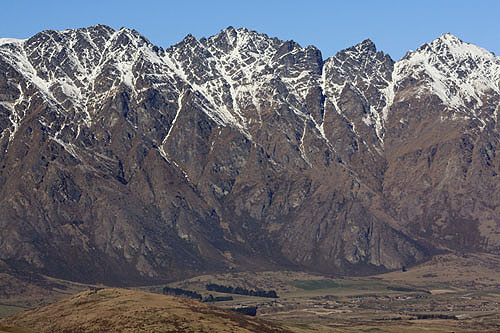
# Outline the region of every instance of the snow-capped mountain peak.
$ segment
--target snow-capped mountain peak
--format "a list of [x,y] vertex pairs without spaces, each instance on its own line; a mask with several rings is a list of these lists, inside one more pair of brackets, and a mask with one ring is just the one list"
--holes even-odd
[[496,114],[482,110],[492,108],[484,98],[487,93],[500,94],[500,58],[478,46],[464,42],[457,37],[448,33],[440,36],[432,42],[423,45],[415,51],[408,52],[405,57],[396,63],[393,75],[395,85],[402,89],[406,86],[410,79],[422,82],[419,94],[425,94],[427,90],[438,96],[444,105],[453,111],[449,116],[455,119],[460,118],[466,119],[472,117],[480,120],[484,125],[491,120],[496,121]]
[[446,33],[441,35],[437,38],[431,42],[420,47],[417,51],[422,50],[433,52],[433,53],[448,56],[455,59],[462,59],[467,57],[476,58],[491,58],[495,56],[490,52],[480,47],[463,41],[456,36],[450,33]]

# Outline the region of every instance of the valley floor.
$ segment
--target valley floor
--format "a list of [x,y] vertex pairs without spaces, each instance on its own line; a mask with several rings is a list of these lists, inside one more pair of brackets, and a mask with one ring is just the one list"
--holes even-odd
[[[488,254],[471,254],[466,256],[456,255],[440,255],[425,263],[407,270],[360,278],[336,278],[299,272],[242,272],[201,276],[169,284],[170,288],[179,288],[199,293],[205,298],[209,296],[233,296],[231,301],[212,302],[208,304],[223,309],[251,306],[257,306],[257,319],[249,317],[253,320],[263,319],[284,331],[305,332],[500,332],[500,256]],[[40,306],[89,287],[50,279],[50,284],[59,288],[52,288],[52,293],[43,294],[40,290],[37,298],[29,300],[27,296],[0,300],[0,315],[5,317],[26,308]],[[276,299],[206,291],[207,283],[244,288],[250,290],[275,290],[280,297]],[[144,291],[161,293],[164,285],[138,288]]]

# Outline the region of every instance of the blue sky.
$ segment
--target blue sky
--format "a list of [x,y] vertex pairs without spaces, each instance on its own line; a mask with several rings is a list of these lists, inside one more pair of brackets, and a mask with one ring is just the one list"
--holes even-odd
[[393,59],[398,60],[408,51],[434,39],[442,33],[451,32],[463,40],[476,44],[500,55],[500,1],[476,0],[465,1],[457,0],[384,1],[380,0],[324,1],[305,0],[299,1],[255,0],[251,1],[231,0],[197,1],[193,0],[175,1],[88,0],[84,1],[62,0],[26,0],[2,2],[0,14],[0,37],[26,38],[44,29],[54,29],[61,30],[103,23],[115,28],[124,26],[138,30],[156,45],[167,47],[181,40],[189,33],[199,38],[210,36],[229,26],[244,27],[285,40],[293,39],[303,46],[314,45],[321,50],[324,58],[368,38],[374,41],[378,49],[390,54]]

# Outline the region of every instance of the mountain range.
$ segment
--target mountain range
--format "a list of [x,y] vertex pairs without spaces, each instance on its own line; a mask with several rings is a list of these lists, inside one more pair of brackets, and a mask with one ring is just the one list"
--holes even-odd
[[341,275],[359,275],[397,269],[424,261],[439,253],[500,252],[500,159],[496,153],[500,147],[500,57],[447,33],[394,61],[368,39],[325,60],[315,46],[302,47],[294,41],[284,41],[242,28],[228,27],[212,37],[197,39],[191,35],[167,49],[155,46],[135,30],[98,25],[86,28],[61,31],[43,31],[26,40],[0,38],[0,269],[10,272],[28,271],[80,282],[122,284],[166,281],[216,271],[294,269]]

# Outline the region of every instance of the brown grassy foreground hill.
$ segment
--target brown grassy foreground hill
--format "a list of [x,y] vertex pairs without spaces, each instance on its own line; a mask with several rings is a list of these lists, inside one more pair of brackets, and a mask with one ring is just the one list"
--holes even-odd
[[193,300],[138,291],[119,289],[100,289],[96,290],[85,291],[51,305],[20,313],[6,319],[0,326],[0,331],[11,332],[30,332],[30,330],[10,329],[4,325],[15,325],[19,327],[25,327],[36,332],[289,332],[284,329],[275,325],[231,311],[215,308]]

